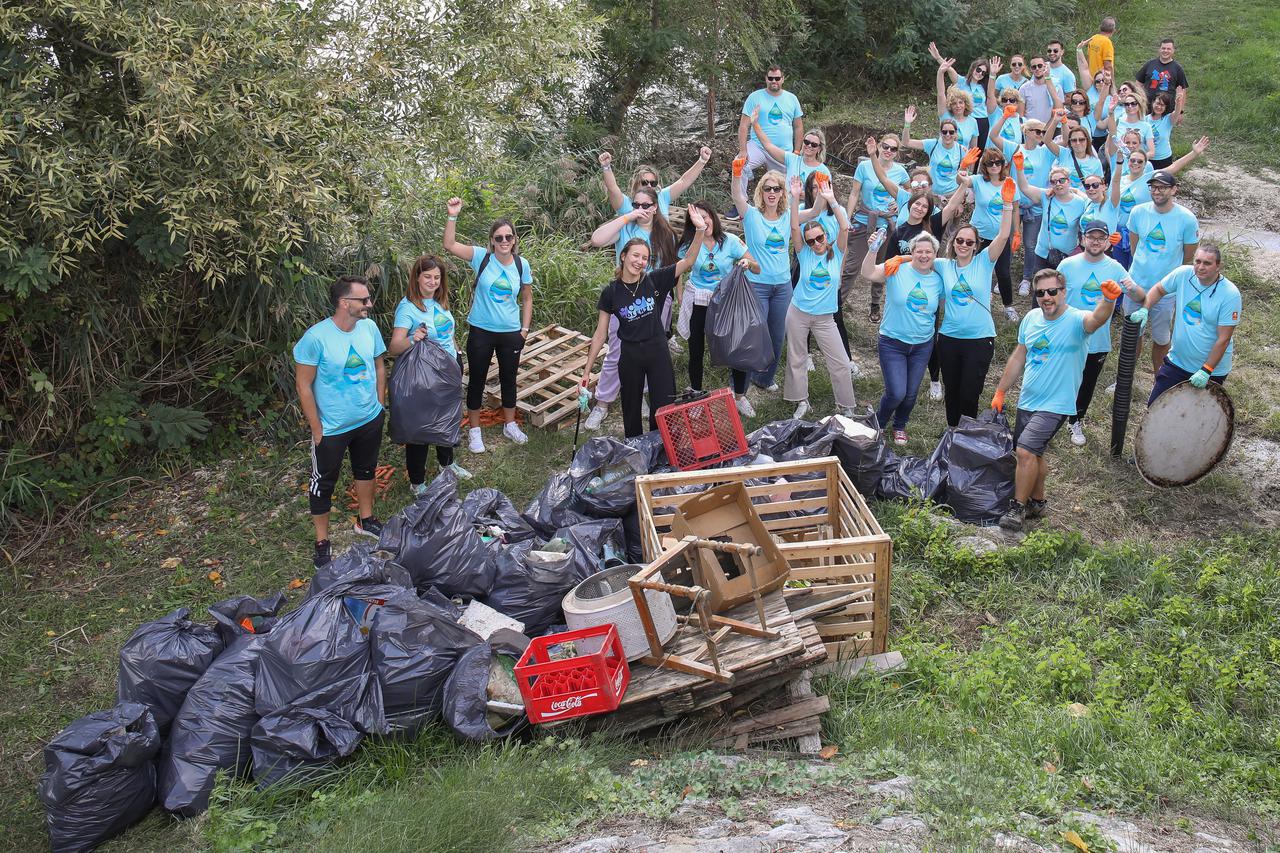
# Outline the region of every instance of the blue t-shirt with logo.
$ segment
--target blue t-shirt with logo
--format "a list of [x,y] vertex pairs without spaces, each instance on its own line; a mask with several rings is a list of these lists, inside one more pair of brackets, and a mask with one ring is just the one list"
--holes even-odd
[[1066,202],[1047,193],[1044,197],[1045,210],[1035,249],[1038,256],[1047,258],[1052,248],[1067,254],[1075,249],[1079,242],[1079,224],[1088,200],[1082,196],[1074,195]]
[[1198,220],[1188,209],[1175,202],[1167,213],[1158,213],[1153,202],[1135,206],[1130,215],[1128,225],[1131,237],[1133,260],[1130,271],[1135,282],[1148,289],[1183,263],[1184,245],[1199,243]]
[[[1067,292],[1067,305],[1090,314],[1105,297],[1102,293],[1101,284],[1109,279],[1120,283],[1128,277],[1128,273],[1118,261],[1104,255],[1097,263],[1091,263],[1084,253],[1063,260],[1057,267],[1066,280]],[[1106,323],[1088,336],[1087,353],[1104,353],[1112,351],[1110,325]]]
[[397,305],[392,328],[402,328],[408,330],[408,337],[411,342],[414,333],[419,326],[425,326],[428,339],[434,341],[452,355],[457,355],[457,349],[454,337],[455,333],[455,322],[451,313],[442,307],[433,299],[425,299],[421,309],[405,297]]
[[1024,77],[1016,81],[1010,73],[1000,74],[996,79],[995,90],[998,98],[1006,89],[1018,90],[1023,83],[1027,82],[1030,78]]
[[626,222],[621,228],[615,242],[615,264],[621,265],[621,252],[628,242],[636,238],[642,239],[651,249],[650,259],[647,269],[651,270],[655,269],[655,265],[661,260],[652,252],[651,233],[636,222]]
[[987,94],[985,80],[981,83],[971,82],[965,77],[960,77],[955,84],[956,88],[969,94],[973,101],[973,108],[972,115],[975,119],[988,118],[987,105]]
[[1048,72],[1059,90],[1059,94],[1065,97],[1066,93],[1075,90],[1076,86],[1076,78],[1074,73],[1064,64],[1057,66],[1049,66]]
[[928,273],[918,273],[910,262],[903,262],[894,275],[886,279],[884,312],[879,328],[879,334],[911,345],[924,343],[933,337],[935,330],[935,320],[942,295],[943,285],[941,274],[935,269]]
[[[1049,172],[1056,160],[1051,150],[1046,146],[1042,144],[1033,149],[1023,149],[1023,155],[1024,159],[1023,172],[1029,184],[1047,192],[1049,184]],[[1041,215],[1043,211],[1043,205],[1032,203],[1024,195],[1022,203],[1023,207],[1030,207],[1033,216]]]
[[929,169],[933,184],[933,191],[938,194],[950,194],[957,189],[956,176],[960,168],[960,163],[965,154],[965,148],[956,142],[949,148],[938,138],[921,139],[929,164]]
[[[532,284],[531,268],[527,259],[519,258],[520,270],[516,270],[515,261],[506,265],[500,263],[496,255],[491,257],[482,274],[477,276],[468,322],[472,326],[493,332],[515,332],[520,330],[520,320],[519,293],[522,286]],[[478,272],[488,251],[478,246],[473,246],[470,265],[474,271]]]
[[806,181],[809,175],[815,172],[825,174],[829,179],[832,173],[825,164],[820,163],[815,166],[810,166],[805,163],[803,156],[786,150],[785,157],[786,177],[789,185],[791,177],[799,177],[802,183]]
[[799,276],[792,298],[792,306],[803,313],[813,316],[834,314],[838,307],[839,278],[843,263],[843,254],[833,245],[829,253],[817,254],[807,245],[801,245],[796,252],[799,265]]
[[991,278],[996,264],[987,250],[980,250],[966,266],[960,267],[955,259],[939,259],[935,261],[935,269],[941,273],[943,284],[943,302],[944,318],[939,332],[952,338],[969,339],[994,337],[997,332],[990,312],[991,292]]
[[743,215],[743,227],[746,245],[752,256],[760,264],[761,270],[758,274],[747,271],[747,279],[752,282],[772,285],[790,283],[790,213],[788,209],[777,219],[769,222],[756,206],[748,206]]
[[1082,176],[1086,177],[1093,175],[1104,177],[1103,165],[1098,157],[1092,154],[1082,158],[1077,157],[1073,160],[1073,153],[1067,144],[1063,144],[1060,148],[1057,163],[1067,170],[1071,185],[1074,189],[1082,189]]
[[[670,207],[672,202],[671,193],[671,187],[666,187],[660,189],[657,193],[657,203],[659,212],[665,217],[670,217]],[[632,199],[624,194],[621,206],[617,208],[616,214],[620,215],[631,212],[635,209]]]
[[976,118],[971,114],[962,119],[956,117],[948,110],[940,117],[940,121],[948,119],[957,123],[957,140],[962,147],[967,148],[975,146],[978,133],[978,126]]
[[316,377],[312,386],[322,426],[322,434],[326,436],[345,433],[365,425],[384,411],[377,394],[376,359],[385,353],[386,347],[377,325],[370,319],[360,319],[349,333],[341,330],[330,317],[309,328],[293,348],[292,355],[296,363],[316,367]]
[[1138,178],[1130,180],[1127,173],[1121,176],[1122,189],[1120,199],[1118,225],[1127,227],[1130,214],[1137,205],[1146,203],[1151,201],[1149,186],[1150,176],[1155,172],[1149,171]]
[[[749,95],[742,108],[742,115],[749,117],[755,108],[759,106],[758,123],[772,143],[785,151],[792,150],[794,142],[793,121],[804,114],[799,102],[795,95],[788,91],[781,91],[777,97],[771,96],[766,89],[758,89]],[[753,127],[749,129],[749,140],[760,143]]]
[[1140,134],[1142,143],[1145,146],[1148,140],[1152,138],[1153,129],[1151,122],[1144,118],[1135,122],[1131,122],[1122,117],[1116,119],[1117,128],[1116,137],[1117,141],[1122,141],[1126,132],[1130,130],[1135,130]]
[[[854,171],[854,180],[860,182],[860,201],[863,206],[886,214],[889,208],[896,200],[882,184],[876,175],[872,163],[867,159],[862,159]],[[909,174],[901,164],[895,163],[885,171],[887,176],[901,187],[909,181]],[[854,223],[866,226],[868,217],[860,211],[854,218]]]
[[[1177,299],[1169,357],[1176,366],[1189,373],[1196,373],[1207,361],[1210,353],[1216,343],[1220,326],[1235,326],[1239,324],[1242,310],[1241,294],[1234,284],[1223,275],[1212,285],[1204,286],[1196,276],[1191,265],[1181,265],[1160,281],[1167,294]],[[1234,339],[1228,343],[1224,354],[1215,367],[1212,375],[1222,377],[1231,371]]]
[[1101,218],[1107,225],[1110,233],[1116,233],[1118,229],[1118,223],[1120,212],[1118,206],[1111,204],[1109,192],[1107,198],[1101,205],[1091,200],[1087,203],[1079,224],[1082,236],[1085,225],[1092,220]]
[[1173,124],[1171,115],[1167,114],[1159,117],[1149,117],[1148,122],[1151,128],[1151,133],[1154,144],[1154,159],[1160,160],[1173,157],[1171,142]]
[[1023,141],[1023,128],[1024,118],[1020,115],[1015,114],[1004,121],[999,134],[999,139],[1004,143],[1010,143],[1014,145],[1020,145]]
[[[723,277],[730,269],[734,262],[746,255],[746,248],[740,238],[733,234],[725,234],[722,242],[715,244],[705,239],[689,273],[688,284],[698,290],[714,291]],[[677,253],[680,258],[686,257],[689,246],[682,246]]]
[[1084,324],[1087,313],[1067,305],[1054,321],[1046,320],[1041,309],[1036,308],[1026,314],[1019,327],[1018,342],[1027,348],[1018,409],[1026,411],[1042,411],[1071,416],[1076,414],[1076,401],[1086,359],[1086,334]]
[[[977,229],[979,236],[986,240],[994,239],[998,233],[1003,210],[1003,201],[1000,184],[994,184],[980,177],[975,177],[969,182],[974,194],[975,204],[970,223]],[[1013,202],[1015,216],[1019,199],[1023,197],[1019,191]]]

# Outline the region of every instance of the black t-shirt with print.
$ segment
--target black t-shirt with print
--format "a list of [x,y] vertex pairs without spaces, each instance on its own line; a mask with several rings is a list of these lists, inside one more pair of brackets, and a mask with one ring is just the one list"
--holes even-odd
[[618,339],[627,342],[643,342],[665,336],[661,321],[661,308],[667,297],[674,291],[677,281],[674,264],[648,272],[638,283],[630,285],[624,283],[619,279],[614,279],[602,290],[598,303],[598,309],[615,316],[619,320]]
[[1178,86],[1189,89],[1189,85],[1184,70],[1177,61],[1163,62],[1157,58],[1153,58],[1143,65],[1138,74],[1137,80],[1141,83],[1148,95],[1148,99],[1157,92],[1166,92],[1173,96]]

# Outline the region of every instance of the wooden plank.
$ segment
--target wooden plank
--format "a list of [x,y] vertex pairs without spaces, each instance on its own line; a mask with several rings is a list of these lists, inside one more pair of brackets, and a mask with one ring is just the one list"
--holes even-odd
[[755,716],[733,722],[724,730],[727,737],[771,727],[779,726],[817,716],[829,710],[830,704],[827,696],[817,696],[812,698]]
[[825,639],[836,637],[843,637],[861,634],[870,634],[874,626],[874,620],[859,620],[828,622],[824,620],[817,620],[815,624],[820,635]]
[[849,659],[829,662],[815,667],[814,671],[820,674],[849,678],[859,675],[864,669],[870,672],[882,672],[891,671],[905,666],[905,660],[900,652],[890,652]]

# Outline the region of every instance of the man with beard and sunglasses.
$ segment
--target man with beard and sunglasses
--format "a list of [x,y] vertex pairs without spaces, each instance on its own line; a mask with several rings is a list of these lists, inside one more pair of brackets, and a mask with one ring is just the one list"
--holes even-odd
[[1101,297],[1092,313],[1068,306],[1064,274],[1054,269],[1041,269],[1032,281],[1036,305],[1021,321],[1017,345],[1008,360],[993,397],[991,407],[1001,413],[1007,392],[1021,376],[1022,382],[1013,437],[1017,462],[1014,497],[998,524],[1005,530],[1020,531],[1025,521],[1043,516],[1046,508],[1045,482],[1049,466],[1044,457],[1048,444],[1067,419],[1076,414],[1076,403],[1086,361],[1088,337],[1108,324],[1123,288],[1110,278],[1100,283]]
[[[765,87],[752,92],[743,104],[738,131],[738,156],[745,159],[742,178],[745,187],[749,187],[755,168],[761,166],[787,174],[787,165],[772,158],[765,149],[752,126],[754,112],[758,115],[758,122],[773,145],[785,151],[801,151],[804,133],[802,108],[795,95],[783,89],[785,76],[780,66],[772,65],[766,70]],[[726,213],[725,219],[738,219],[739,213],[735,207]]]

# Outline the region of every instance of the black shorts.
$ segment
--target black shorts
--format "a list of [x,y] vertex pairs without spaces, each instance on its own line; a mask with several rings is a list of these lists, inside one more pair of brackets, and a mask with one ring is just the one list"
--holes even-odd
[[1018,409],[1013,436],[1015,448],[1027,450],[1037,456],[1043,456],[1047,446],[1067,419],[1067,415],[1043,411],[1035,411]]
[[311,445],[312,469],[308,493],[311,514],[324,515],[330,513],[332,502],[331,498],[339,476],[344,457],[350,452],[352,473],[354,480],[372,480],[375,474],[382,437],[385,413],[381,413],[366,424],[344,433],[324,436],[319,443]]

